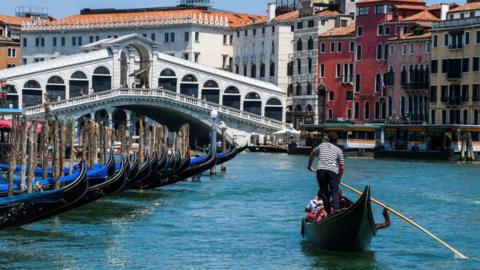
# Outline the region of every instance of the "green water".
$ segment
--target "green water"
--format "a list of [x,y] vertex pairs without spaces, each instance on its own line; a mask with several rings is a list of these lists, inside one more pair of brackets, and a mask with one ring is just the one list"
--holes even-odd
[[[303,242],[300,235],[300,219],[304,216],[303,207],[316,192],[317,186],[312,174],[306,171],[306,157],[245,153],[229,163],[228,172],[214,177],[203,176],[200,183],[186,182],[156,190],[124,192],[54,218],[19,228],[0,231],[0,269],[450,269],[480,269],[480,263],[472,260],[457,260],[449,251],[395,217],[392,227],[380,232],[373,241],[369,251],[355,254],[326,252],[313,249]],[[425,227],[469,256],[480,257],[480,166],[444,163],[409,162],[347,159],[345,181],[359,190],[367,184],[372,186],[373,196],[387,203]],[[381,221],[381,209],[374,207],[377,221]],[[346,192],[351,198],[356,196]]]

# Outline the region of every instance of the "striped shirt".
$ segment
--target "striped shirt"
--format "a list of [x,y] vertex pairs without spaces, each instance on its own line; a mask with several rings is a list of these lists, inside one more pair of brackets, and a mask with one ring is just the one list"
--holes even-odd
[[326,170],[331,171],[337,174],[339,173],[339,167],[344,164],[344,159],[342,150],[338,147],[328,142],[319,144],[314,150],[314,153],[318,158],[317,170]]

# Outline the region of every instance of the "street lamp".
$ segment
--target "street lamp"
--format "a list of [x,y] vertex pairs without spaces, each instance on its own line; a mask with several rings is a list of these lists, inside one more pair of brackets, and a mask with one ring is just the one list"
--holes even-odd
[[[214,151],[215,156],[217,151],[216,147],[217,137],[217,125],[218,111],[216,110],[212,110],[210,113],[210,117],[212,120],[211,142],[211,150]],[[210,170],[210,175],[216,175],[216,166],[213,166]]]

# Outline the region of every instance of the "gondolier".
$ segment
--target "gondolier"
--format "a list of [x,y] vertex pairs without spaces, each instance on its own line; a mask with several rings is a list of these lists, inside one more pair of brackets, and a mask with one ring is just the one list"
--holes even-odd
[[[339,186],[344,170],[344,159],[342,150],[335,145],[337,138],[336,133],[329,133],[328,137],[324,136],[323,142],[314,149],[310,155],[307,169],[316,172],[317,181],[319,186],[318,196],[322,198],[327,213],[330,214],[335,210],[339,210]],[[318,158],[318,162],[316,170],[311,166],[316,155]],[[332,202],[330,202],[330,197],[332,198]],[[331,210],[333,205],[333,211]]]

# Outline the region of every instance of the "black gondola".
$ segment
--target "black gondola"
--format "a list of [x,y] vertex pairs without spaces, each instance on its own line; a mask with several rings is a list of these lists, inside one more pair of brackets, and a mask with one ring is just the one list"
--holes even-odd
[[143,171],[142,173],[138,175],[136,180],[133,183],[129,184],[128,188],[142,188],[148,180],[149,180],[153,173],[156,173],[156,169],[158,165],[158,156],[156,152],[155,151],[150,160],[150,161],[148,169]]
[[248,148],[248,145],[245,145],[241,147],[233,147],[229,152],[222,154],[217,154],[217,158],[216,164],[219,165],[221,164],[229,161],[236,157],[236,156],[244,151]]
[[302,235],[307,242],[320,249],[335,251],[343,251],[354,252],[366,250],[369,246],[372,239],[376,234],[377,231],[372,213],[370,197],[370,187],[366,186],[363,195],[359,198],[357,202],[349,208],[340,210],[318,222],[307,222],[304,218],[302,221]]
[[145,161],[141,164],[138,167],[138,171],[134,178],[129,180],[126,187],[128,189],[132,188],[136,188],[139,182],[143,181],[145,179],[150,175],[151,169],[151,159],[150,159],[148,154],[146,154],[144,159]]
[[85,164],[81,164],[78,173],[73,181],[63,187],[63,196],[60,201],[52,202],[30,202],[11,205],[5,205],[0,208],[0,229],[12,226],[19,226],[43,219],[47,218],[60,212],[67,208],[69,205],[74,203],[81,199],[86,193],[88,189],[88,183]]
[[215,166],[216,164],[217,159],[216,158],[215,147],[212,147],[209,152],[209,154],[205,157],[205,161],[199,164],[193,165],[188,167],[177,174],[171,177],[170,181],[168,182],[172,183],[184,180],[208,170]]
[[129,161],[129,170],[127,174],[127,184],[132,183],[135,179],[138,173],[139,165],[138,160],[135,155],[131,157]]
[[115,157],[112,150],[109,156],[109,158],[106,163],[107,171],[107,172],[109,176],[113,176],[114,175],[116,170],[115,165]]

